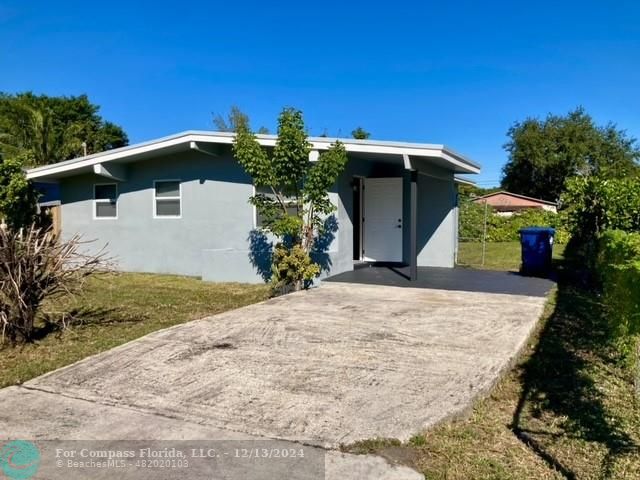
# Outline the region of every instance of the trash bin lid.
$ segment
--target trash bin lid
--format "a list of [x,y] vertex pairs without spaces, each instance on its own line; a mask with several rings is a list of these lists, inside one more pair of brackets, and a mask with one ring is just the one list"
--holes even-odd
[[524,234],[534,234],[545,233],[551,235],[555,235],[556,230],[554,228],[548,227],[526,227],[519,230],[519,233]]

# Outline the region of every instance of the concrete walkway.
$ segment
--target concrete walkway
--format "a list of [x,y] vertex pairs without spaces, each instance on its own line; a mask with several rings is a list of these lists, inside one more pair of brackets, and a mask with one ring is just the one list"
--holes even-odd
[[[268,438],[334,449],[340,444],[376,437],[387,437],[408,440],[411,436],[469,408],[477,395],[487,392],[526,341],[542,312],[544,297],[328,283],[319,288],[287,296],[164,330],[33,380],[22,386],[1,390],[0,432],[7,438],[74,438],[119,439]],[[344,455],[332,450],[327,454],[327,478],[422,478],[405,467],[390,466],[377,457]]]

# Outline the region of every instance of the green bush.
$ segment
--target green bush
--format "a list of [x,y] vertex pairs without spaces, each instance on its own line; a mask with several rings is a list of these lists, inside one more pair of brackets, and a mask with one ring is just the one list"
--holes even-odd
[[4,220],[9,227],[15,229],[28,226],[36,220],[38,194],[31,184],[27,179],[23,169],[24,163],[24,159],[20,158],[4,159],[0,155],[0,224]]
[[313,262],[309,254],[299,245],[287,246],[280,242],[274,249],[272,271],[272,288],[275,293],[287,293],[287,287],[291,286],[296,290],[301,290],[307,283],[311,281],[320,274],[320,266]]
[[604,179],[595,176],[574,178],[568,181],[566,190],[561,199],[564,214],[566,215],[567,225],[573,239],[580,244],[590,243],[599,238],[600,234],[606,230],[621,230],[629,232],[640,232],[640,181],[636,178],[612,179]]
[[601,235],[598,245],[598,253],[596,261],[596,273],[602,286],[603,298],[606,307],[608,319],[615,337],[622,338],[632,336],[640,333],[640,233],[629,233],[619,230],[608,230]]
[[[551,227],[556,229],[555,242],[565,244],[569,238],[563,215],[538,209],[525,210],[508,217],[497,215],[494,209],[489,206],[487,218],[487,241],[494,242],[506,242],[519,241],[519,232],[521,228],[534,226],[543,227]],[[459,233],[461,241],[481,241],[483,235],[485,211],[485,205],[463,200],[460,205],[460,229]]]
[[[481,241],[483,236],[485,209],[484,205],[477,204],[467,199],[461,199],[459,207],[459,235],[460,241]],[[490,212],[494,211],[489,207]]]
[[634,378],[636,397],[640,400],[640,233],[630,233],[618,230],[611,230],[603,233],[598,241],[598,253],[595,263],[597,276],[602,286],[603,301],[612,340],[624,356],[625,360],[634,372]]
[[569,236],[567,231],[564,226],[563,216],[552,212],[536,209],[531,209],[516,213],[510,217],[494,215],[490,218],[487,236],[488,236],[488,241],[497,242],[519,241],[519,230],[526,227],[551,227],[556,229],[555,242],[563,244],[567,242]]

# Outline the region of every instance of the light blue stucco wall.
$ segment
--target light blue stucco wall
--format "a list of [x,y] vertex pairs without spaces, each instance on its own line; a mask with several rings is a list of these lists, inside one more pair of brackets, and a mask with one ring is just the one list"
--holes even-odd
[[[419,170],[418,179],[417,215],[418,219],[417,232],[417,260],[418,266],[430,266],[451,268],[455,266],[455,259],[457,239],[457,218],[456,214],[457,196],[453,172],[429,163],[423,160],[412,160],[412,165]],[[409,199],[408,190],[410,183],[410,176],[408,171],[405,175],[405,219],[409,219]],[[405,228],[405,235],[404,262],[409,263],[410,234]],[[410,224],[406,221],[405,226]]]
[[[118,183],[118,219],[93,219],[93,184],[110,182],[102,177],[90,174],[62,179],[61,186],[63,235],[68,236],[79,233],[87,240],[95,240],[88,248],[96,250],[104,246],[119,270],[190,275],[213,281],[261,282],[269,272],[269,252],[271,239],[255,230],[255,211],[247,201],[254,191],[250,179],[228,151],[217,158],[195,151],[188,152],[131,163],[126,168],[126,181]],[[373,162],[364,158],[351,158],[330,195],[337,208],[329,230],[316,257],[323,267],[323,276],[353,269],[353,176],[374,177],[404,176],[404,229],[403,258],[407,259],[409,250],[409,178],[400,161]],[[453,266],[454,246],[453,175],[445,172],[445,180],[419,175],[418,234],[419,265]],[[154,218],[154,180],[175,179],[181,181],[182,218]]]
[[[107,250],[119,269],[131,271],[180,274],[198,276],[212,276],[212,270],[220,269],[222,279],[259,280],[248,262],[249,235],[254,226],[254,209],[247,201],[254,191],[250,179],[230,156],[213,157],[197,152],[186,152],[181,154],[133,163],[127,166],[127,181],[118,183],[118,219],[93,219],[93,184],[107,181],[95,175],[78,176],[63,181],[61,185],[62,199],[62,230],[66,236],[79,232],[87,239],[96,239],[94,247],[107,245]],[[182,218],[154,218],[154,196],[153,181],[164,179],[181,179]]]
[[418,175],[418,223],[417,236],[418,266],[454,267],[456,242],[456,218],[455,209],[456,205],[455,186],[452,177],[450,180],[442,178],[423,175]]

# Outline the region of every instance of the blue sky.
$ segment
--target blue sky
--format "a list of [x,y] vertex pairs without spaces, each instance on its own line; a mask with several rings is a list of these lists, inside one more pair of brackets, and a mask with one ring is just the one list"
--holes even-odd
[[478,179],[483,186],[497,184],[506,156],[502,148],[508,127],[516,120],[553,113],[564,113],[580,104],[600,122],[614,121],[635,137],[640,137],[640,2],[568,1],[509,2],[449,1],[395,2],[361,1],[288,2],[167,2],[123,1],[97,2],[0,0],[0,90],[8,92],[31,90],[39,93],[72,95],[84,93],[101,106],[102,116],[125,127],[133,143],[185,130],[213,128],[211,112],[224,113],[235,103],[251,116],[253,125],[274,128],[277,114],[284,105],[302,109],[311,134],[347,135],[359,124],[379,139],[444,143],[482,163],[484,172]]

